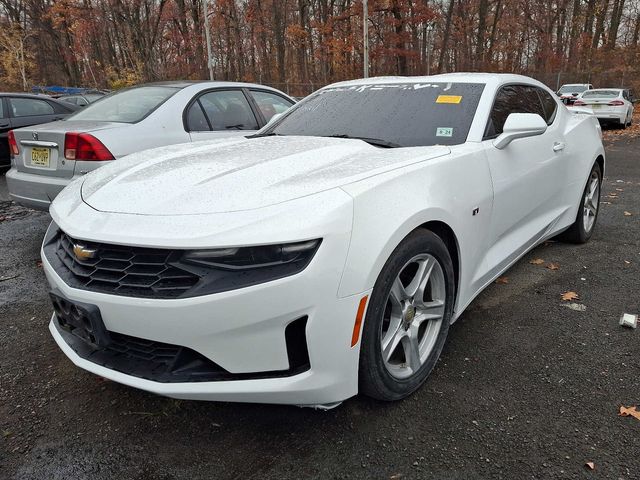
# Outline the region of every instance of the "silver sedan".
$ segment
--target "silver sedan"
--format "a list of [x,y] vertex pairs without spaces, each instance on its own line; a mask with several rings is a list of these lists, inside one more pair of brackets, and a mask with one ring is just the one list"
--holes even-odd
[[103,98],[64,120],[12,131],[9,135],[9,144],[12,156],[11,168],[6,176],[10,196],[15,202],[36,209],[47,210],[52,200],[75,177],[85,174],[113,160],[138,151],[175,144],[244,135],[262,128],[274,115],[285,112],[296,100],[273,88],[254,84],[225,82],[165,82],[143,85],[119,91]]

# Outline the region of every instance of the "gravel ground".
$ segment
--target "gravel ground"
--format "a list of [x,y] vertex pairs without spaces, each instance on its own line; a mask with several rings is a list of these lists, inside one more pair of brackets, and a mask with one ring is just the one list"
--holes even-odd
[[[0,422],[0,479],[158,479],[407,478],[464,479],[589,478],[640,479],[639,420],[618,416],[618,407],[640,404],[640,330],[622,329],[617,322],[623,312],[640,313],[640,139],[632,133],[607,132],[608,165],[600,220],[591,243],[581,247],[552,242],[537,248],[506,273],[507,283],[491,285],[452,328],[443,355],[427,384],[409,399],[389,405],[358,397],[329,412],[278,406],[175,401],[108,382],[74,367],[55,345],[47,329],[50,312],[45,279],[38,262],[40,242],[49,220],[48,216],[8,205],[4,177],[0,177]],[[585,311],[571,310],[559,296],[569,290],[577,292]],[[559,265],[557,270],[544,268],[550,261]],[[539,257],[545,264],[529,263]],[[585,463],[594,462],[593,471]]]

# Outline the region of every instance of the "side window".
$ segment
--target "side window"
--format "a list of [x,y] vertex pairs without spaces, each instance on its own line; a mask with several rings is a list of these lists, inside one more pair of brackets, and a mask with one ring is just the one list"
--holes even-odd
[[196,100],[189,108],[187,115],[187,131],[209,131],[211,130],[203,111],[199,100]]
[[538,114],[545,119],[545,113],[543,107],[534,87],[517,85],[509,85],[501,88],[496,97],[487,125],[484,138],[493,138],[499,135],[503,132],[503,128],[508,116],[512,113],[533,113]]
[[258,124],[254,114],[250,107],[248,102],[242,91],[238,90],[230,90],[228,91],[213,91],[200,96],[198,100],[210,125],[212,130],[216,131],[239,130],[258,130]]
[[43,100],[28,98],[10,98],[9,100],[13,116],[16,117],[37,116],[42,115],[50,115],[54,114],[54,108],[47,101]]
[[4,101],[2,97],[0,97],[0,119],[5,118],[5,116],[8,117],[8,115],[5,115],[4,108]]
[[274,115],[283,113],[294,104],[286,99],[276,94],[260,91],[256,91],[252,90],[251,93],[255,100],[266,122],[268,122]]
[[66,102],[58,102],[56,103],[50,103],[55,112],[55,113],[64,114],[68,114],[73,110],[65,105]]
[[547,121],[547,125],[551,125],[555,119],[556,114],[557,110],[557,103],[555,99],[545,90],[539,88],[535,88],[541,99],[544,110],[543,118]]

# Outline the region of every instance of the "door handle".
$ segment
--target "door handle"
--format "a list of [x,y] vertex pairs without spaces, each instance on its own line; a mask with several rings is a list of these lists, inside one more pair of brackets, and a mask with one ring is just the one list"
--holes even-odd
[[555,142],[553,145],[553,150],[554,152],[558,152],[564,150],[565,146],[565,143],[561,142]]

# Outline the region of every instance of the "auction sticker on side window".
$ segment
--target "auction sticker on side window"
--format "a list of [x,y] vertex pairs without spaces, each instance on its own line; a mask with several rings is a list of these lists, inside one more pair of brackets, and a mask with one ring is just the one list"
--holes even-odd
[[461,103],[462,97],[463,96],[451,95],[439,95],[436,100],[436,103],[441,104],[457,104]]
[[436,130],[436,137],[452,137],[453,135],[453,128],[449,127],[438,127]]

